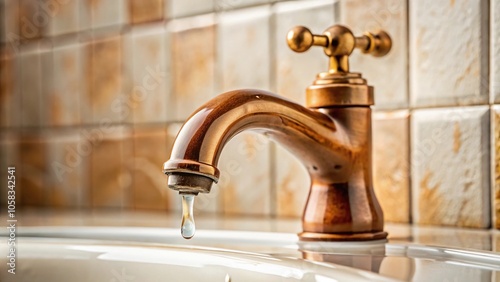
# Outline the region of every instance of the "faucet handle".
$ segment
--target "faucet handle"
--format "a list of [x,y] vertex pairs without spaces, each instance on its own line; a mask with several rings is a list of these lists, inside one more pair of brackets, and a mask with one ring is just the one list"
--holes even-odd
[[324,52],[330,59],[329,73],[334,73],[341,72],[345,73],[349,72],[348,58],[354,48],[358,48],[364,53],[370,54],[376,57],[380,57],[385,55],[390,51],[392,44],[390,36],[384,31],[380,30],[376,32],[367,32],[358,38],[354,36],[350,29],[341,25],[334,25],[325,30],[322,35],[314,35],[308,28],[301,26],[297,26],[291,29],[287,35],[287,42],[290,48],[296,52],[304,52],[313,46],[320,46],[324,48]]

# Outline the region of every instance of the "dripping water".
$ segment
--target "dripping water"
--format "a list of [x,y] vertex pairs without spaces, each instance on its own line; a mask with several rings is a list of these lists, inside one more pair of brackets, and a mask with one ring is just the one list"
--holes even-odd
[[182,207],[183,213],[181,227],[181,235],[186,239],[190,239],[194,236],[195,230],[195,224],[194,220],[193,211],[194,199],[195,195],[189,194],[182,194]]

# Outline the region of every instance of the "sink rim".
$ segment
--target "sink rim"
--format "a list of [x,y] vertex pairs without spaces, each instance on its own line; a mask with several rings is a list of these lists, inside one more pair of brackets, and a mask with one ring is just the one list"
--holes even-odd
[[[383,240],[379,242],[299,242],[298,236],[292,233],[251,231],[213,230],[198,230],[194,238],[190,240],[186,240],[181,237],[179,229],[158,227],[73,226],[27,226],[18,228],[17,237],[48,238],[89,239],[122,242],[150,243],[198,247],[202,246],[207,247],[224,244],[228,246],[236,244],[250,247],[257,246],[275,248],[270,252],[259,251],[258,253],[267,254],[281,254],[276,249],[284,249],[282,255],[287,255],[291,252],[304,250],[304,244],[309,246],[305,250],[328,254],[346,254],[341,251],[348,249],[351,256],[353,248],[365,249],[366,251],[357,252],[353,255],[376,255],[381,243],[385,248],[384,256],[396,256],[423,259],[448,260],[469,264],[470,266],[500,271],[500,253],[491,251],[442,246],[409,242],[394,242]],[[234,249],[216,246],[220,249],[247,251],[243,248]],[[1,230],[0,236],[7,237],[7,231]]]

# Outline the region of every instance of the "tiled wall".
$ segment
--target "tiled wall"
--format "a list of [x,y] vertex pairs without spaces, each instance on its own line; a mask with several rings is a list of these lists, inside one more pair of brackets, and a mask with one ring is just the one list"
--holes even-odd
[[[375,88],[374,137],[374,177],[376,193],[384,209],[387,221],[486,228],[500,225],[500,104],[500,50],[500,5],[493,0],[416,1],[392,0],[290,1],[242,0],[1,0],[1,25],[0,144],[2,176],[7,165],[15,165],[18,177],[18,206],[35,208],[168,210],[178,213],[179,203],[175,193],[167,189],[160,167],[168,158],[172,143],[182,123],[193,110],[218,93],[237,88],[257,88],[271,90],[300,103],[304,102],[305,90],[318,72],[326,70],[327,60],[320,48],[299,55],[289,50],[284,39],[286,32],[295,25],[305,25],[316,33],[335,23],[346,24],[357,34],[379,28],[385,28],[393,38],[393,49],[387,57],[375,58],[356,53],[351,56],[351,69],[362,73]],[[197,197],[196,212],[268,216],[300,216],[307,196],[308,177],[304,168],[286,151],[259,135],[243,133],[227,144],[220,161],[221,181],[211,193]],[[5,202],[5,187],[2,183],[1,202]]]

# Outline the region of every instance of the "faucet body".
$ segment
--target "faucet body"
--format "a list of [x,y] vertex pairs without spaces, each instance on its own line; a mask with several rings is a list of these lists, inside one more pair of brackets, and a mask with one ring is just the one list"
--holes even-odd
[[296,27],[287,34],[287,41],[291,49],[297,52],[303,52],[314,46],[321,46],[329,59],[329,71],[318,74],[313,84],[306,89],[307,108],[265,91],[259,90],[237,90],[222,94],[209,101],[194,112],[181,129],[175,141],[170,159],[164,165],[164,172],[169,175],[168,186],[182,194],[209,193],[213,182],[217,182],[219,177],[218,161],[225,144],[238,133],[249,130],[264,134],[285,148],[298,158],[310,173],[311,185],[302,220],[303,232],[299,234],[300,240],[342,241],[386,239],[387,234],[383,229],[383,214],[373,190],[372,181],[371,105],[373,105],[373,90],[359,74],[349,72],[348,57],[356,47],[374,56],[384,56],[391,49],[391,39],[386,32],[366,33],[361,37],[355,37],[349,29],[339,25],[327,28],[322,35],[314,35],[306,27]]
[[219,157],[226,143],[234,136],[243,131],[249,130],[264,134],[287,149],[303,163],[310,175],[311,186],[303,217],[303,231],[300,235],[302,240],[360,240],[386,238],[383,229],[383,214],[372,190],[371,157],[371,110],[369,106],[313,108],[307,108],[263,90],[237,90],[222,94],[211,100],[195,111],[181,129],[175,141],[170,160],[164,164],[164,172],[169,175],[168,184],[169,188],[185,193],[196,194],[200,192],[209,192],[213,182],[217,182],[219,175],[217,167]]

